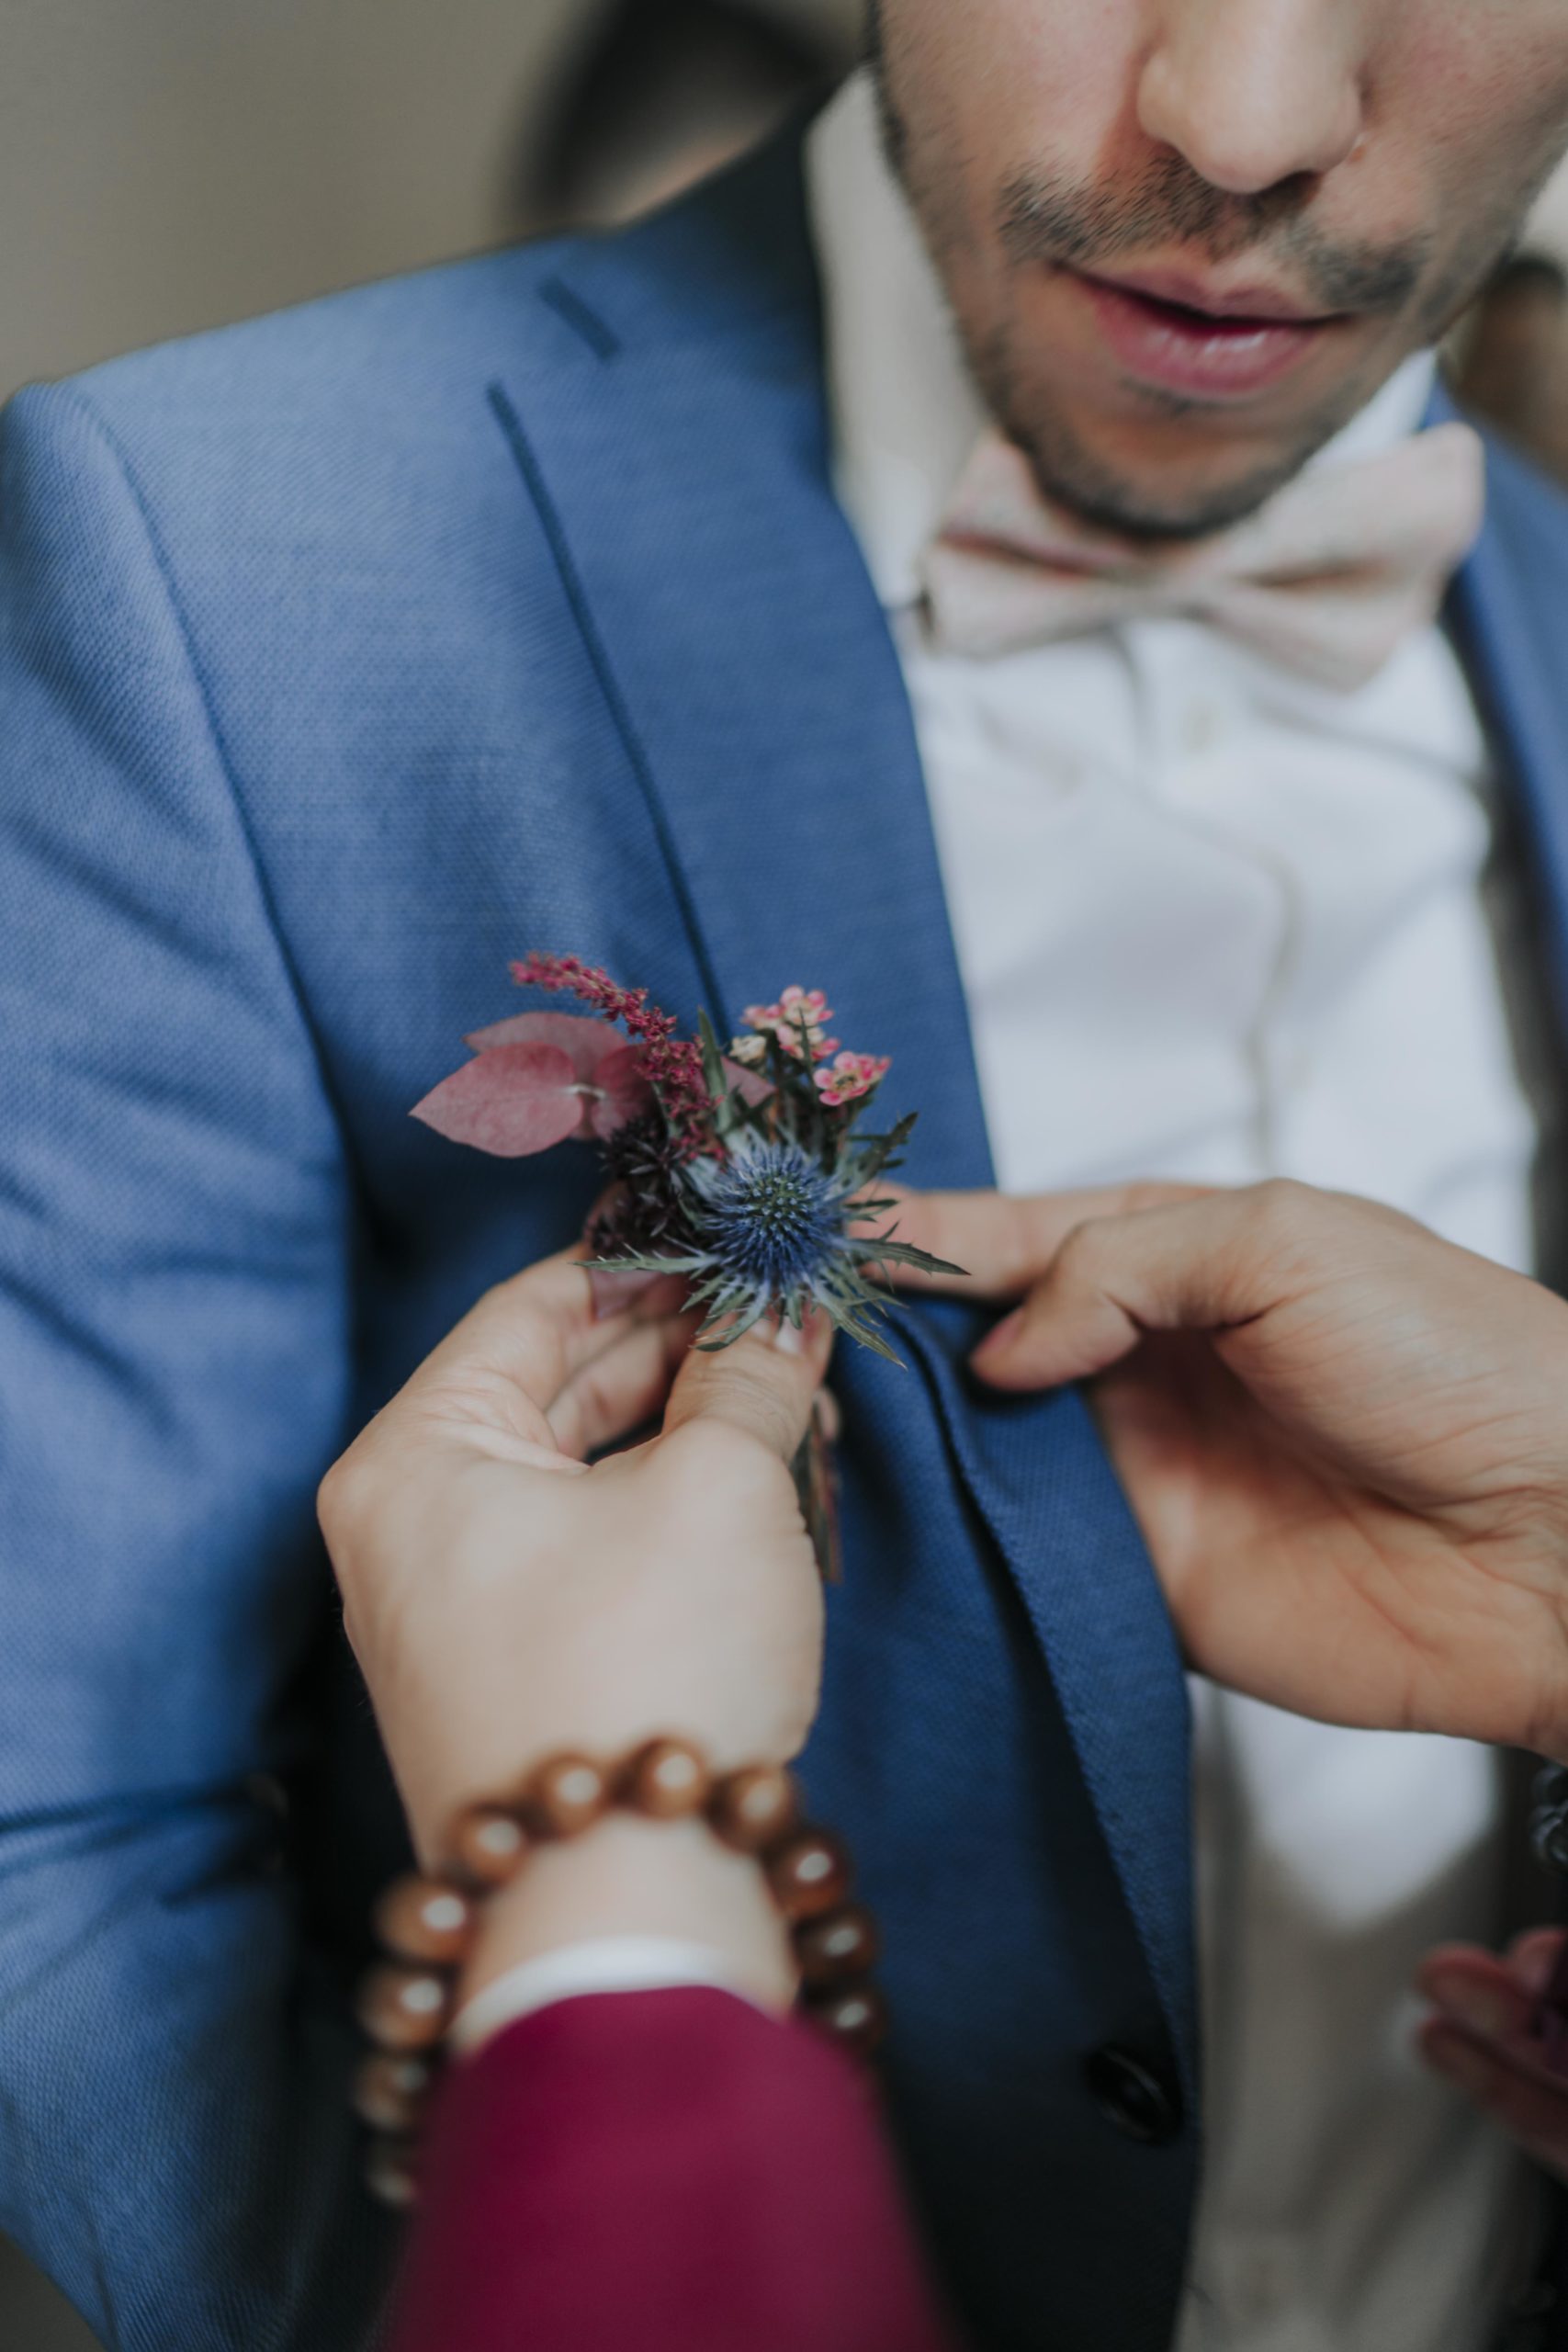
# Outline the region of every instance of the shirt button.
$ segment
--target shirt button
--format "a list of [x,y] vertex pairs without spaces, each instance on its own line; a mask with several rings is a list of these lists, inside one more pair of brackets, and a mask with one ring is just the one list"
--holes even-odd
[[1146,2145],[1167,2144],[1178,2136],[1182,2127],[1179,2097],[1146,2067],[1121,2048],[1108,2047],[1094,2052],[1085,2064],[1085,2078],[1092,2096],[1109,2120],[1128,2137]]

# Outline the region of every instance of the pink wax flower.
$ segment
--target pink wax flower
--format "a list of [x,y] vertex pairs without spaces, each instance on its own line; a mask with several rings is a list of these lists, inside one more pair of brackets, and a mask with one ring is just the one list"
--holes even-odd
[[761,1030],[774,1029],[804,1020],[808,1026],[819,1025],[833,1016],[823,990],[808,991],[798,986],[791,986],[784,990],[779,1001],[772,1005],[755,1005],[746,1008],[744,1017],[749,1026]]
[[747,1007],[743,1017],[753,1031],[775,1036],[783,1048],[797,1060],[805,1058],[803,1037],[809,1047],[812,1060],[820,1061],[837,1050],[840,1041],[826,1037],[825,1023],[833,1017],[824,992],[794,986],[784,989],[777,1003]]
[[815,1081],[824,1102],[833,1108],[867,1096],[883,1080],[891,1066],[890,1058],[846,1051],[839,1053],[830,1067],[817,1069]]

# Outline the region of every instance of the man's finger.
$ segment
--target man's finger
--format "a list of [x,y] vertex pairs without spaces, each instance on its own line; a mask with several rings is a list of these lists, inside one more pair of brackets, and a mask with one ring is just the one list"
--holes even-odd
[[1438,2021],[1424,2029],[1420,2043],[1429,2064],[1476,2102],[1536,2160],[1562,2177],[1568,2177],[1568,2083],[1558,2085],[1512,2064],[1506,2054]]
[[1504,1959],[1509,1974],[1527,1993],[1538,1998],[1543,1994],[1551,1979],[1568,1937],[1568,1931],[1554,1928],[1540,1928],[1521,1932],[1508,1946]]
[[882,1187],[897,1195],[897,1210],[876,1223],[892,1237],[966,1270],[965,1276],[928,1276],[910,1267],[894,1265],[887,1270],[893,1282],[910,1290],[953,1294],[980,1299],[1009,1300],[1021,1296],[1047,1271],[1068,1235],[1089,1219],[1127,1215],[1201,1196],[1202,1188],[1156,1183],[1139,1183],[1028,1196],[980,1191],[920,1193]]
[[799,1333],[787,1324],[775,1326],[771,1317],[732,1346],[710,1352],[694,1351],[676,1379],[664,1423],[668,1431],[696,1420],[721,1422],[747,1431],[788,1463],[793,1460],[809,1426],[815,1396],[825,1377],[832,1345],[832,1327],[827,1317],[818,1313]]
[[1045,1274],[1029,1293],[1023,1305],[989,1334],[973,1358],[976,1370],[993,1385],[1019,1391],[1092,1377],[1127,1356],[1151,1331],[1219,1331],[1256,1318],[1282,1302],[1298,1278],[1303,1228],[1325,1213],[1314,1195],[1298,1186],[1273,1183],[1233,1193],[1197,1193],[1175,1204],[1080,1222],[1063,1240]]
[[1443,2021],[1487,2039],[1501,2040],[1529,2034],[1537,1998],[1497,1955],[1478,1948],[1450,1945],[1429,1955],[1417,1978],[1421,1992],[1434,2003]]

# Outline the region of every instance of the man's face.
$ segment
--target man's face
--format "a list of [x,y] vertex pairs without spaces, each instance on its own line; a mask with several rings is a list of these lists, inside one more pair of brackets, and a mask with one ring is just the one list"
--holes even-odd
[[1188,535],[1218,527],[1255,507],[1350,418],[1403,358],[1437,339],[1502,254],[1568,139],[1568,0],[881,0],[875,42],[890,144],[947,286],[976,374],[995,413],[1032,458],[1043,488],[1089,517],[1134,535]]

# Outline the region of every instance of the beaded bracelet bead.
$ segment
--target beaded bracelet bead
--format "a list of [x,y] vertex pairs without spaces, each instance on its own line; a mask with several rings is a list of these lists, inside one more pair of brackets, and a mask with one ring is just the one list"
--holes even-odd
[[474,1943],[482,1902],[513,1882],[535,1847],[581,1837],[616,1807],[656,1822],[701,1817],[724,1846],[757,1860],[791,1936],[805,2016],[842,2045],[865,2057],[879,2045],[886,2030],[886,2007],[869,1975],[881,1949],[874,1920],[851,1895],[852,1867],[840,1841],[802,1819],[798,1786],[787,1770],[757,1764],[716,1778],[699,1747],[679,1737],[647,1740],[617,1763],[606,1765],[582,1755],[559,1754],[538,1765],[516,1796],[468,1807],[453,1827],[449,1869],[441,1876],[411,1875],[394,1883],[380,1898],[374,1916],[378,1939],[390,1957],[369,1971],[360,1988],[357,2016],[374,2047],[355,2075],[355,2106],[373,2134],[367,2181],[383,2203],[406,2206],[417,2194],[417,2137],[440,2065],[440,2048],[454,2018],[457,1976]]

